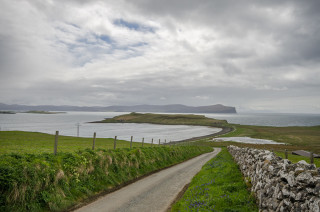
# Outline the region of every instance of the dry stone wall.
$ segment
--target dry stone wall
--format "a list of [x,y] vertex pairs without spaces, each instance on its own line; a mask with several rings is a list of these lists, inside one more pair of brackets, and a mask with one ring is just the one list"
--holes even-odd
[[301,212],[320,212],[320,168],[316,168],[314,164],[309,164],[303,160],[295,164],[286,159],[277,156],[273,153],[269,151],[249,148],[241,148],[234,146],[229,146],[228,149],[238,164],[247,182],[251,182],[252,185],[251,190],[256,195],[260,210],[260,211]]

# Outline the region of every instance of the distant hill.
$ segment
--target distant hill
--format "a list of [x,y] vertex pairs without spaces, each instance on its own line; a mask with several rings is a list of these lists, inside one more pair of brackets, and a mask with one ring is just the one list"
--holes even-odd
[[36,106],[22,105],[16,105],[18,104],[10,105],[0,103],[0,110],[28,111],[30,110],[43,111],[85,111],[116,112],[154,112],[177,113],[236,113],[236,108],[234,107],[226,106],[219,104],[207,106],[200,106],[196,107],[188,106],[180,104],[162,105],[146,105],[124,106],[109,106],[103,107],[95,106],[91,107],[85,106],[81,107],[77,106],[65,106],[43,105]]

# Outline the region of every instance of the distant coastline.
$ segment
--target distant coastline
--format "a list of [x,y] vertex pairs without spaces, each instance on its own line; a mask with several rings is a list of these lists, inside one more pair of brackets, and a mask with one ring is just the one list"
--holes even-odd
[[206,106],[188,106],[180,104],[162,105],[145,105],[123,106],[91,106],[93,107],[85,106],[65,106],[43,105],[37,105],[33,106],[27,105],[16,105],[18,104],[11,105],[0,103],[0,110],[4,111],[8,110],[13,111],[76,111],[99,112],[151,112],[156,113],[154,112],[161,113],[237,113],[236,108],[231,106],[225,106],[221,104],[212,105]]
[[58,112],[44,111],[25,111],[27,112],[22,112],[25,113],[40,114],[57,114],[66,113],[64,112]]

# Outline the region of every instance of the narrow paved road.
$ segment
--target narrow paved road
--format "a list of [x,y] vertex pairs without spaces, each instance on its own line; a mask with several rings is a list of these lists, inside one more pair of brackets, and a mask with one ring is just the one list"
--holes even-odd
[[216,148],[213,152],[204,154],[192,159],[149,176],[127,186],[121,189],[100,198],[94,202],[76,210],[78,212],[114,212],[112,211],[121,212],[144,212],[166,211],[170,206],[184,186],[190,182],[193,176],[197,174],[205,163],[218,154],[221,150],[220,148]]

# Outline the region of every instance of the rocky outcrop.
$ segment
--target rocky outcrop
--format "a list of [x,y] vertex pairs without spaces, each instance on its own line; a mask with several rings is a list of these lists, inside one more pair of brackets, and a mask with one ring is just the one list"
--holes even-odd
[[320,212],[320,168],[317,169],[314,164],[309,164],[302,160],[295,164],[286,159],[279,158],[273,153],[267,150],[262,150],[247,148],[241,148],[234,146],[229,146],[228,149],[238,164],[244,176],[246,181],[252,185],[251,190],[256,196],[259,205],[260,211],[291,212]]

